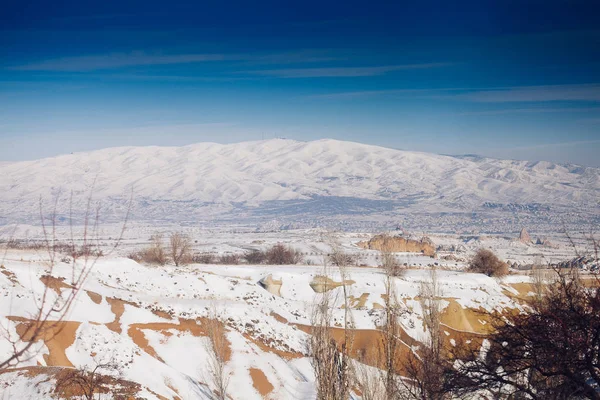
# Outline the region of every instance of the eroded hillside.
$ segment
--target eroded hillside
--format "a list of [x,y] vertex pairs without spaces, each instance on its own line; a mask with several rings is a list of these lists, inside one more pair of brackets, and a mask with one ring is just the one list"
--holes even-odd
[[[170,399],[209,399],[214,389],[211,382],[209,322],[215,318],[224,323],[227,347],[226,368],[230,378],[229,392],[234,399],[306,399],[314,396],[314,379],[306,346],[314,306],[322,295],[314,290],[325,277],[331,284],[334,304],[333,321],[340,326],[343,316],[340,277],[335,268],[325,272],[320,266],[238,266],[192,265],[180,268],[144,266],[125,258],[101,258],[94,266],[74,305],[61,325],[46,332],[31,349],[32,358],[18,365],[20,369],[4,371],[0,376],[0,389],[11,398],[39,398],[40,393],[61,397],[67,394],[56,389],[61,371],[66,368],[89,369],[108,363],[119,366],[116,370],[105,372],[119,377],[113,384],[128,388],[141,398]],[[482,275],[459,272],[439,271],[442,299],[444,340],[450,345],[469,335],[486,332],[486,322],[478,311],[517,308],[528,292],[526,276],[509,276],[502,282]],[[7,255],[0,276],[2,326],[6,328],[10,338],[30,339],[24,334],[44,290],[49,287],[48,296],[66,295],[71,289],[72,264],[57,263],[52,278],[46,275],[47,262],[41,254],[12,251]],[[384,300],[383,272],[379,269],[354,267],[348,269],[347,287],[349,291],[355,328],[354,354],[377,351]],[[405,277],[394,279],[397,294],[407,308],[402,317],[403,340],[406,345],[415,345],[427,335],[422,319],[418,296],[420,282],[428,279],[428,270],[408,270]],[[6,357],[12,349],[4,339],[0,344],[0,358]]]

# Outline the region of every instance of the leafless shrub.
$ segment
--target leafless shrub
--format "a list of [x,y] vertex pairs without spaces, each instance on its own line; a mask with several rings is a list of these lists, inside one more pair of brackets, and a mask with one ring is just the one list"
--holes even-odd
[[[446,390],[456,396],[468,396],[483,390],[493,393],[500,399],[600,399],[600,289],[600,278],[597,273],[588,274],[583,279],[577,265],[570,268],[553,267],[553,277],[543,279],[544,291],[540,290],[524,312],[487,315],[493,330],[486,338],[485,352],[476,348],[456,347],[455,352],[455,368],[446,368],[448,378]],[[597,243],[592,234],[585,239],[591,240],[592,254],[597,254]],[[576,255],[580,257],[580,252],[571,237],[567,235]],[[533,277],[534,286],[542,286],[542,277]]]
[[[115,386],[122,386],[116,376],[120,376],[120,370],[119,365],[115,362],[109,362],[107,363],[97,364],[92,368],[66,368],[57,375],[55,392],[66,396],[74,394],[81,396],[87,400],[93,400],[104,394],[110,394],[116,398],[119,393]],[[123,394],[124,399],[127,394]]]
[[336,387],[339,386],[340,373],[342,361],[339,355],[337,345],[330,331],[332,316],[330,305],[331,295],[328,290],[322,294],[321,300],[315,306],[311,318],[312,331],[308,346],[312,364],[315,374],[318,400],[332,400],[336,399]]
[[[85,244],[78,246],[73,241],[69,242],[53,240],[52,247],[52,251],[56,253],[77,258],[80,258],[84,256],[93,257],[99,257],[103,256],[103,252],[96,242],[92,242],[88,240]],[[5,242],[4,243],[6,249],[19,250],[29,250],[33,251],[46,250],[46,244],[44,240],[22,240],[13,238]]]
[[[353,321],[347,283],[349,281],[347,273],[344,267],[338,267],[341,276],[344,300],[344,312],[343,341],[339,346],[332,334],[332,316],[333,310],[332,291],[327,288],[327,280],[323,291],[314,306],[311,318],[312,331],[308,344],[308,350],[316,379],[318,400],[348,399],[355,383],[355,373],[350,355],[353,347]],[[327,259],[324,259],[323,276],[328,276]]]
[[381,265],[385,272],[387,276],[397,277],[401,277],[405,274],[405,269],[398,261],[394,253],[388,249],[385,245],[380,252],[381,256]]
[[545,270],[541,263],[535,263],[531,271],[530,277],[534,295],[534,301],[537,303],[542,301],[552,278],[551,271]]
[[282,265],[297,264],[301,262],[303,258],[300,252],[296,250],[289,246],[284,245],[279,243],[271,247],[266,253],[266,263],[272,265]]
[[192,261],[193,263],[204,264],[214,264],[215,262],[215,255],[211,253],[201,253],[197,254],[192,255]]
[[261,264],[265,261],[267,257],[264,251],[258,250],[253,250],[248,251],[244,254],[244,258],[248,264]]
[[45,250],[45,245],[43,241],[24,240],[14,239],[16,238],[11,238],[5,241],[0,241],[0,244],[4,245],[5,249],[22,250]]
[[382,380],[380,371],[374,367],[370,367],[369,365],[377,365],[378,360],[365,358],[364,353],[359,356],[359,363],[357,363],[355,370],[357,383],[360,387],[361,397],[362,400],[393,400],[393,397],[389,397],[386,393],[386,389]]
[[128,258],[138,263],[141,263],[142,261],[141,251],[134,251],[127,254],[127,258]]
[[[20,363],[30,360],[37,354],[32,350],[32,345],[42,338],[46,340],[51,340],[60,334],[65,325],[64,321],[72,307],[78,294],[101,254],[97,251],[72,252],[71,279],[67,287],[58,294],[50,286],[46,284],[40,300],[35,301],[36,311],[24,325],[24,330],[14,337],[9,330],[3,328],[1,333],[4,339],[12,348],[10,355],[4,359],[0,359],[0,371],[16,366]],[[53,277],[56,265],[60,259],[59,242],[56,232],[57,222],[57,206],[60,197],[60,193],[55,199],[52,212],[48,215],[44,215],[43,204],[41,198],[39,203],[40,219],[44,240],[44,248],[48,256],[47,266],[45,271],[46,277]],[[84,215],[82,239],[82,249],[98,249],[98,238],[99,206],[94,206],[92,202],[93,189],[88,197]],[[117,248],[123,237],[131,208],[131,197],[119,237],[115,241],[112,247],[111,252]],[[70,202],[70,222],[71,234],[69,248],[74,249],[75,238],[73,233],[72,214],[73,195],[71,193]]]
[[456,348],[457,368],[447,370],[451,380],[447,389],[456,395],[467,395],[483,390],[502,393],[502,399],[522,398],[541,399],[600,399],[598,388],[600,384],[600,281],[596,280],[594,287],[586,287],[577,270],[563,270],[555,269],[555,281],[549,285],[542,299],[531,304],[532,309],[527,312],[488,315],[494,330],[486,339],[488,344],[484,355],[478,350]]
[[508,274],[509,270],[508,265],[497,257],[491,250],[485,249],[479,249],[470,261],[467,270],[470,272],[482,273],[491,277],[502,277]]
[[74,249],[71,253],[71,257],[75,258],[88,257],[102,257],[104,254],[103,250],[97,247],[96,245],[86,244]]
[[238,254],[233,253],[231,254],[224,254],[219,256],[216,260],[218,264],[229,265],[236,265],[240,264],[241,258],[242,257]]
[[399,352],[401,344],[399,319],[403,311],[397,297],[394,281],[395,277],[392,269],[385,269],[386,274],[384,280],[385,289],[384,306],[384,322],[381,328],[383,334],[382,353],[379,357],[383,357],[384,374],[382,376],[385,395],[388,400],[393,400],[398,398],[400,387],[400,383],[398,373],[400,366],[400,356]]
[[357,264],[358,260],[357,256],[355,255],[344,252],[340,249],[337,249],[331,252],[328,256],[328,260],[332,265],[337,266],[353,266]]
[[168,261],[166,253],[163,244],[163,238],[161,234],[156,234],[151,236],[150,240],[151,242],[150,246],[135,253],[132,253],[128,255],[129,258],[134,260],[137,262],[141,262],[149,264],[165,265]]
[[230,374],[227,370],[227,361],[229,353],[229,344],[226,337],[226,330],[225,326],[219,319],[219,314],[214,304],[209,311],[209,315],[203,324],[209,340],[207,343],[206,349],[209,355],[208,366],[210,375],[209,378],[213,386],[217,400],[227,400],[227,391],[229,384]]
[[449,399],[449,395],[445,389],[445,376],[444,371],[450,364],[448,357],[443,348],[443,340],[441,334],[441,291],[439,286],[436,268],[431,268],[428,280],[422,282],[419,291],[419,299],[423,313],[423,320],[429,334],[418,352],[411,351],[403,362],[403,368],[408,379],[401,381],[403,387],[402,398],[416,400],[440,400]]
[[441,329],[440,325],[441,321],[441,290],[439,286],[437,271],[435,267],[430,269],[429,279],[420,283],[419,296],[425,325],[429,333],[429,338],[428,345],[438,354],[441,350],[442,344]]
[[170,237],[170,255],[176,267],[187,264],[191,261],[191,246],[189,237],[180,233],[173,233]]

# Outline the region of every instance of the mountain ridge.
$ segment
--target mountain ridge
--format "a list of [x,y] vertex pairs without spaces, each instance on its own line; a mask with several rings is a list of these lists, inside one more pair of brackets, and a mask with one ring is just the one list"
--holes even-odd
[[[205,211],[221,213],[246,208],[255,209],[274,202],[307,201],[318,199],[349,199],[390,202],[390,208],[411,212],[440,212],[453,211],[467,212],[478,209],[485,203],[537,203],[569,208],[597,210],[600,196],[600,169],[545,161],[534,162],[485,158],[471,159],[421,152],[415,152],[329,139],[305,142],[287,139],[273,139],[229,144],[199,143],[177,147],[146,146],[142,147],[126,146],[64,155],[36,160],[0,164],[0,215],[17,214],[23,216],[39,214],[39,198],[48,199],[73,191],[75,197],[84,197],[90,192],[110,208],[119,205],[132,194],[141,214],[154,215],[158,203],[172,203],[163,211],[177,207],[177,202],[191,203]],[[61,201],[58,212],[66,213],[65,204]],[[85,203],[78,199],[77,208]]]

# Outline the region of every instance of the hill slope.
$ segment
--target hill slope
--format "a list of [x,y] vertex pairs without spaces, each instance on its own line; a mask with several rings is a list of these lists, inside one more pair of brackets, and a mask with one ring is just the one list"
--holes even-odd
[[[230,378],[228,391],[232,399],[315,399],[315,385],[306,343],[313,309],[322,295],[315,292],[310,283],[324,272],[321,266],[250,266],[192,265],[185,268],[145,266],[124,258],[101,258],[93,267],[58,335],[43,334],[16,369],[0,371],[0,397],[14,399],[66,398],[58,389],[59,374],[72,369],[91,370],[100,365],[99,373],[119,376],[134,390],[136,399],[214,399],[208,322],[215,317],[225,324],[227,348],[226,372]],[[73,264],[57,263],[50,278],[47,274],[49,260],[40,252],[8,251],[0,268],[0,297],[11,300],[0,302],[0,321],[3,331],[0,341],[0,362],[12,355],[12,345],[6,338],[17,341],[47,287],[48,304],[52,304],[56,296],[69,297]],[[519,307],[514,297],[520,293],[512,286],[522,284],[526,277],[512,276],[502,283],[482,275],[439,270],[445,340],[449,343],[467,335],[484,332],[486,327],[474,309],[498,310]],[[347,273],[351,283],[347,288],[352,297],[352,312],[356,328],[354,349],[375,355],[381,320],[384,289],[382,270],[370,268],[348,268]],[[396,292],[407,309],[401,320],[402,328],[410,342],[426,338],[418,295],[420,282],[429,279],[429,270],[410,270],[404,279],[394,279]],[[332,288],[332,316],[340,322],[344,316],[342,288]],[[260,284],[270,278],[281,285],[270,292]],[[342,278],[336,270],[327,275],[337,283]],[[107,364],[115,364],[115,370],[106,368]]]
[[600,169],[570,165],[467,157],[463,158],[397,150],[349,142],[322,140],[310,142],[277,139],[226,145],[203,143],[181,147],[135,147],[113,148],[31,161],[0,164],[0,215],[8,220],[38,220],[40,196],[49,202],[61,191],[64,199],[58,203],[59,214],[68,215],[68,193],[74,192],[75,209],[82,209],[87,193],[93,190],[94,198],[102,201],[107,217],[122,208],[133,192],[136,219],[170,220],[175,221],[219,218],[225,214],[236,219],[252,216],[267,218],[285,215],[295,220],[374,212],[389,215],[420,212],[469,212],[488,209],[533,212],[546,211],[550,207],[597,213],[600,194]]

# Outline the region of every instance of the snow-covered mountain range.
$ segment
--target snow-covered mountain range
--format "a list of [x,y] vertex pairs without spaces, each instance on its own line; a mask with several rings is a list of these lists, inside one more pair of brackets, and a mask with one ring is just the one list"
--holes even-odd
[[180,147],[120,147],[72,154],[32,161],[0,163],[0,222],[39,219],[39,198],[49,207],[58,194],[57,212],[61,216],[69,215],[69,196],[73,192],[73,209],[75,213],[83,208],[89,193],[102,203],[105,218],[115,218],[125,209],[128,199],[133,195],[133,217],[139,220],[181,221],[227,219],[238,221],[253,218],[305,221],[352,215],[359,219],[371,214],[389,217],[423,214],[464,214],[493,212],[541,214],[546,218],[552,210],[597,215],[600,208],[600,169],[574,165],[493,159],[477,157],[457,157],[398,150],[344,141],[322,140],[309,142],[276,139],[272,140],[228,144],[202,143]]

